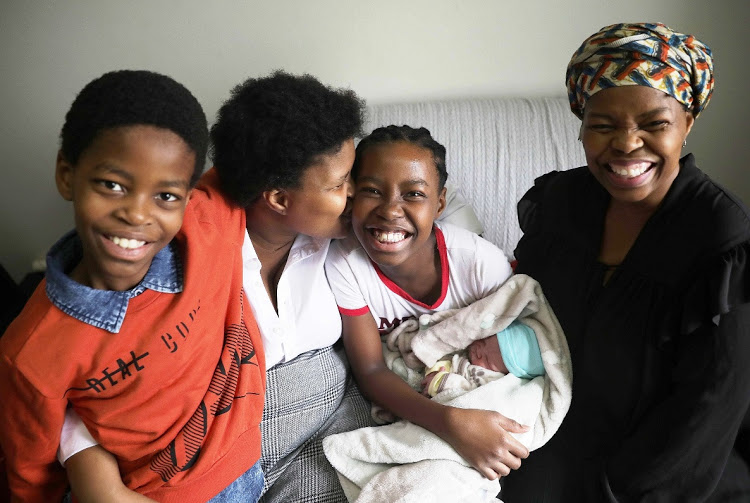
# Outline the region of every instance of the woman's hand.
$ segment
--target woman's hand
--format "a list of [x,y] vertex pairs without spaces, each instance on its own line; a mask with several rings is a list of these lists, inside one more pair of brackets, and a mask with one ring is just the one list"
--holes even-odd
[[521,424],[496,412],[476,409],[462,409],[449,407],[446,412],[446,431],[441,437],[453,446],[458,453],[484,476],[491,480],[508,475],[511,470],[518,469],[521,465],[521,460],[527,458],[530,451],[510,434],[528,432],[529,427]]

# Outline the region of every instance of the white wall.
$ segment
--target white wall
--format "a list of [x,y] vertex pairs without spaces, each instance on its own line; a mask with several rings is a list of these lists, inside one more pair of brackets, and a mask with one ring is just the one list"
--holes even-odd
[[72,222],[71,211],[53,187],[53,169],[63,117],[79,88],[105,71],[121,68],[145,68],[169,74],[193,91],[211,119],[231,87],[247,77],[264,75],[279,67],[294,73],[308,72],[333,85],[350,87],[372,103],[469,96],[522,95],[564,95],[564,70],[572,52],[584,38],[604,25],[622,21],[661,21],[678,30],[696,34],[716,52],[716,94],[711,105],[697,123],[688,143],[703,169],[750,202],[750,179],[740,169],[750,150],[744,134],[750,106],[746,98],[750,76],[744,56],[745,21],[750,17],[750,3],[746,0],[715,0],[710,4],[693,0],[630,0],[626,2],[579,0],[377,0],[174,1],[158,0],[72,0],[61,2],[3,0],[0,10],[0,146],[3,161],[0,189],[0,261],[18,280]]

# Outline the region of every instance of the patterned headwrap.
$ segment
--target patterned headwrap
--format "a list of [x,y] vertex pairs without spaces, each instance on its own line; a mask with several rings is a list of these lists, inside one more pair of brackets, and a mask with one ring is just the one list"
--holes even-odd
[[707,106],[713,91],[714,82],[712,54],[710,48],[692,36],[679,33],[660,23],[635,23],[631,24],[617,24],[605,27],[588,38],[573,55],[566,71],[566,83],[572,111],[581,119],[587,100],[598,91],[615,86],[640,85],[658,89],[670,95],[689,108],[695,117]]

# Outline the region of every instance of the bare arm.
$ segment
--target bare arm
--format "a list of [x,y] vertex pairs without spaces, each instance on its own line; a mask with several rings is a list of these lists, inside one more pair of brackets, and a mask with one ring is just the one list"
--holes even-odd
[[472,409],[461,409],[442,405],[423,396],[412,388],[385,365],[378,331],[369,312],[362,316],[343,316],[343,340],[354,375],[363,393],[374,402],[386,408],[398,416],[425,428],[434,433],[450,444],[458,453],[488,479],[494,479],[520,467],[521,460],[528,456],[528,450],[509,433],[524,433],[528,428],[496,412]]
[[117,462],[114,456],[100,446],[96,445],[83,450],[68,458],[65,465],[72,492],[80,503],[94,502],[99,503],[105,503],[109,502],[116,503],[138,503],[153,502],[154,500],[128,489],[122,481]]

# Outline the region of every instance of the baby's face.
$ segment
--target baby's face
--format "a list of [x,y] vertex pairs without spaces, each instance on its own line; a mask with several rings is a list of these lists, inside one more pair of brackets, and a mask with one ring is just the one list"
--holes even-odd
[[471,364],[480,366],[484,368],[498,372],[509,373],[505,364],[495,335],[491,336],[483,339],[473,341],[468,347],[468,357]]

